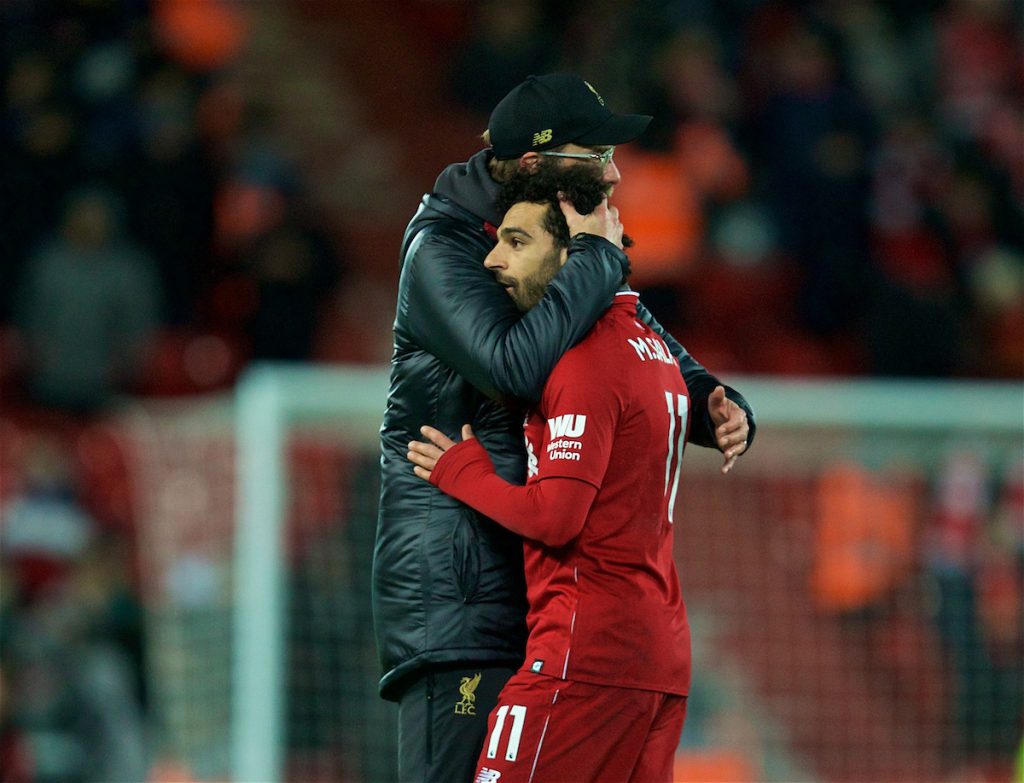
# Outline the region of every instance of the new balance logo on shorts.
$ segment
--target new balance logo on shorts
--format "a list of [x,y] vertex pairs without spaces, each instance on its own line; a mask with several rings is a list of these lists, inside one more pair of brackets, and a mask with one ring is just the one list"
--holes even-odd
[[501,776],[501,772],[487,767],[482,767],[477,774],[474,783],[495,783]]

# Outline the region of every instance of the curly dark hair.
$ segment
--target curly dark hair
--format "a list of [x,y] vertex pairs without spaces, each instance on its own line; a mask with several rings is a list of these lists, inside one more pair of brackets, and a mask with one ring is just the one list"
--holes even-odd
[[547,165],[541,164],[534,173],[522,171],[503,184],[499,199],[499,206],[503,212],[519,202],[547,203],[550,208],[545,212],[544,227],[552,236],[556,247],[567,247],[570,239],[568,226],[559,204],[559,191],[582,214],[590,214],[606,196],[606,185],[591,167]]

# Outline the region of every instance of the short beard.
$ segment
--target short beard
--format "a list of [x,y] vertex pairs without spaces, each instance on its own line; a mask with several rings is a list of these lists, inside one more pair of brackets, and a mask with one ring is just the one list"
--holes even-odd
[[517,282],[511,290],[511,295],[517,307],[523,312],[527,312],[539,303],[545,294],[547,286],[558,272],[561,266],[561,248],[555,247],[549,255],[544,258],[536,272],[531,276]]

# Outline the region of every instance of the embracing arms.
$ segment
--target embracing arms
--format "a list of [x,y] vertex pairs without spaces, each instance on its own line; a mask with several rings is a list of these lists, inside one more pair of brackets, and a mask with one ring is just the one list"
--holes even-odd
[[[597,229],[574,238],[568,247],[568,260],[549,285],[543,299],[527,313],[521,313],[482,263],[490,247],[481,237],[473,236],[463,224],[453,222],[425,230],[408,244],[399,295],[399,315],[407,325],[409,337],[487,395],[500,398],[514,398],[530,403],[538,401],[546,378],[562,354],[582,338],[608,306],[629,264],[624,254]],[[574,214],[580,222],[599,220],[602,216]]]
[[[408,457],[414,464],[416,474],[520,536],[554,547],[564,546],[580,533],[598,491],[596,486],[574,478],[552,477],[523,486],[509,483],[497,475],[488,454],[473,435],[470,425],[464,425],[462,432],[463,440],[457,444],[435,428],[425,426],[420,429],[427,442],[411,442]],[[442,453],[446,458],[439,462]]]

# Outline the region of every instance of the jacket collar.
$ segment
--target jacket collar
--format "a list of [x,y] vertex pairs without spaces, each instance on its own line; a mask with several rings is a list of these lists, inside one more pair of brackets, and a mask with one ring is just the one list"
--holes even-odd
[[465,162],[449,165],[437,178],[432,195],[440,199],[449,206],[454,205],[462,210],[462,214],[451,215],[464,218],[464,212],[473,216],[473,222],[488,223],[494,226],[500,225],[502,216],[498,207],[500,187],[490,176],[488,165],[491,155],[490,149],[482,149]]

